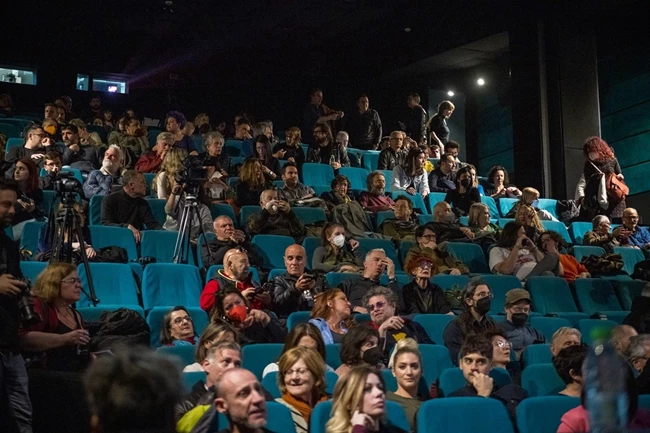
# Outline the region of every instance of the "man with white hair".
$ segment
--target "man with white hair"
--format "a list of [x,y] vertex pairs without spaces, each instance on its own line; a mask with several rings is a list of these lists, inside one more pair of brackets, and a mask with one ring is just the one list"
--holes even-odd
[[583,240],[583,245],[590,246],[596,246],[604,248],[608,252],[612,252],[614,247],[628,244],[628,234],[622,225],[610,232],[611,228],[611,223],[608,217],[604,215],[598,215],[592,219],[592,230],[585,233]]
[[157,173],[159,170],[163,160],[169,150],[173,147],[175,140],[173,134],[166,132],[162,132],[157,136],[156,143],[152,150],[143,153],[140,157],[135,165],[136,170],[142,173]]
[[566,327],[561,327],[554,333],[551,340],[550,349],[553,357],[556,356],[559,351],[566,347],[577,345],[581,344],[581,334],[579,330],[574,328]]
[[106,195],[114,191],[121,189],[123,184],[120,170],[123,159],[123,154],[120,147],[112,144],[105,152],[101,168],[90,173],[87,180],[83,186],[84,195],[89,199],[95,194]]

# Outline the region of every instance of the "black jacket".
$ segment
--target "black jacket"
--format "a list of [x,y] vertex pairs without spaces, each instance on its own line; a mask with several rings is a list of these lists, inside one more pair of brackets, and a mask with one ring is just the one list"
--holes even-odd
[[443,333],[443,338],[444,344],[448,349],[454,365],[458,365],[458,356],[462,345],[467,335],[472,334],[479,334],[496,328],[496,323],[488,315],[484,316],[482,320],[478,322],[472,318],[471,321],[471,328],[468,330],[462,328],[461,321],[464,315],[471,313],[463,312],[462,314],[447,325]]
[[[404,319],[404,325],[402,329],[398,330],[390,330],[386,332],[385,342],[380,341],[380,346],[384,343],[384,352],[389,354],[397,343],[396,335],[404,335],[406,336],[401,338],[413,338],[419,344],[436,344],[429,336],[423,326],[405,317],[401,317]],[[376,329],[379,327],[372,323],[371,326]]]
[[304,292],[295,289],[295,284],[298,278],[286,273],[276,276],[269,282],[272,284],[272,294],[274,305],[274,312],[281,318],[287,318],[292,312],[299,311],[308,311],[312,309],[314,304],[313,297],[317,294],[329,289],[329,287],[323,273],[315,273],[315,287],[311,290],[312,300],[305,299]]
[[307,155],[307,162],[312,163],[318,163],[329,164],[331,156],[333,156],[335,161],[340,163],[342,167],[350,167],[350,161],[346,149],[341,144],[332,142],[327,145],[324,148],[317,144],[310,145]]
[[[503,403],[507,410],[510,418],[514,425],[516,425],[516,410],[519,403],[528,397],[528,393],[522,388],[516,385],[511,384],[503,386],[499,386],[495,384],[490,397]],[[448,397],[475,397],[478,395],[474,387],[470,385],[468,385],[460,389],[451,393]]]
[[185,414],[199,405],[211,405],[214,401],[214,392],[211,390],[206,388],[204,381],[197,381],[192,387],[190,393],[183,398],[174,408],[174,412],[175,420],[178,422]]
[[427,287],[423,290],[413,281],[402,288],[404,300],[404,314],[424,314],[429,313],[446,314],[451,312],[451,308],[445,297],[443,290],[438,286],[430,282],[428,283]]
[[262,260],[254,247],[250,243],[247,239],[239,245],[231,240],[225,241],[214,239],[208,242],[207,247],[205,243],[201,242],[201,256],[204,268],[208,268],[213,265],[223,265],[223,259],[226,252],[230,249],[238,247],[241,247],[246,250],[251,266],[259,268],[262,266]]
[[[19,297],[13,296],[0,295],[0,350],[9,350],[19,354],[19,348],[18,331],[20,324],[20,314],[17,302]],[[20,266],[20,257],[18,248],[16,243],[2,230],[0,233],[0,275],[4,274],[8,274],[12,275],[16,278],[22,278],[23,276]]]
[[365,112],[360,114],[358,110],[354,110],[349,116],[345,116],[343,129],[349,133],[351,147],[364,150],[373,150],[377,148],[382,136],[382,124],[379,115],[376,110],[369,109]]
[[101,161],[98,148],[91,145],[79,145],[80,149],[78,152],[71,151],[70,147],[66,147],[62,159],[63,165],[68,165],[74,168],[78,169],[84,173],[88,173],[93,170],[101,168]]
[[[363,307],[362,300],[365,294],[372,288],[376,286],[381,285],[378,281],[374,281],[367,278],[361,279],[354,278],[356,279],[347,279],[339,284],[338,288],[345,294],[352,307]],[[388,284],[388,288],[394,291],[398,296],[400,304],[398,311],[402,311],[403,301],[402,292],[396,281],[395,281]]]
[[633,300],[631,307],[631,311],[629,315],[625,317],[623,324],[631,326],[640,334],[645,334],[650,332],[650,298],[641,296],[636,296]]
[[243,331],[240,337],[240,344],[243,346],[250,344],[280,343],[284,343],[287,336],[287,333],[278,320],[273,318],[270,312],[264,311],[271,316],[271,320],[265,328],[259,323],[255,323]]
[[426,128],[427,116],[426,112],[422,106],[418,105],[413,108],[408,110],[406,126],[406,131],[407,135],[415,141],[419,143],[422,138],[426,136]]
[[93,351],[97,351],[109,349],[119,346],[148,346],[150,341],[150,329],[144,318],[134,311],[125,308],[121,308],[115,311],[103,313],[98,324],[98,329],[92,338],[91,343],[91,347]]
[[381,151],[379,155],[378,166],[378,170],[393,170],[397,166],[401,165],[406,161],[407,152],[400,150],[399,152],[395,152],[390,146]]
[[305,161],[305,155],[303,149],[300,145],[293,147],[288,146],[286,142],[280,142],[273,147],[272,151],[274,154],[281,150],[285,150],[286,151],[285,155],[280,159],[287,160],[292,157],[293,157],[297,166],[300,168]]

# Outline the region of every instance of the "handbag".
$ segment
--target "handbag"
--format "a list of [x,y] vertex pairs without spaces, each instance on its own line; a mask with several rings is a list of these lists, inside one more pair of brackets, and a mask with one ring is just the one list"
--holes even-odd
[[[601,174],[601,186],[599,186],[598,199],[600,206],[605,209],[609,206],[609,203],[616,204],[624,200],[629,193],[629,188],[623,180],[619,179],[614,172],[604,173],[591,161],[589,161],[594,168]],[[602,202],[604,198],[605,204]]]

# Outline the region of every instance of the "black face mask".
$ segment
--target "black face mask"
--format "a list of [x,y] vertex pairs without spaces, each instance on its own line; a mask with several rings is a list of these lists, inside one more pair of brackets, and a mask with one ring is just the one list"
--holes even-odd
[[491,299],[489,296],[485,296],[487,297],[482,298],[476,302],[476,312],[482,316],[488,313],[491,307]]
[[524,326],[527,322],[529,314],[525,313],[515,313],[513,314],[512,315],[512,323],[517,327],[519,327]]
[[471,180],[469,179],[464,179],[460,181],[460,183],[461,185],[466,188],[470,186]]
[[362,360],[369,365],[374,366],[381,362],[383,356],[383,352],[379,346],[375,347],[367,350],[363,353]]

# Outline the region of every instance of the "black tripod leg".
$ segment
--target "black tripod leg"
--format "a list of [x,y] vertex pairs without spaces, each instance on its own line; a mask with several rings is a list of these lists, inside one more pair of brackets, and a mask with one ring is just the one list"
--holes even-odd
[[[96,296],[91,271],[89,266],[88,259],[86,252],[86,245],[84,240],[82,231],[78,215],[75,214],[73,221],[74,231],[76,234],[80,244],[80,252],[84,266],[88,282],[89,294],[87,294],[93,304],[95,308],[100,301]],[[72,242],[69,243],[72,245]]]

